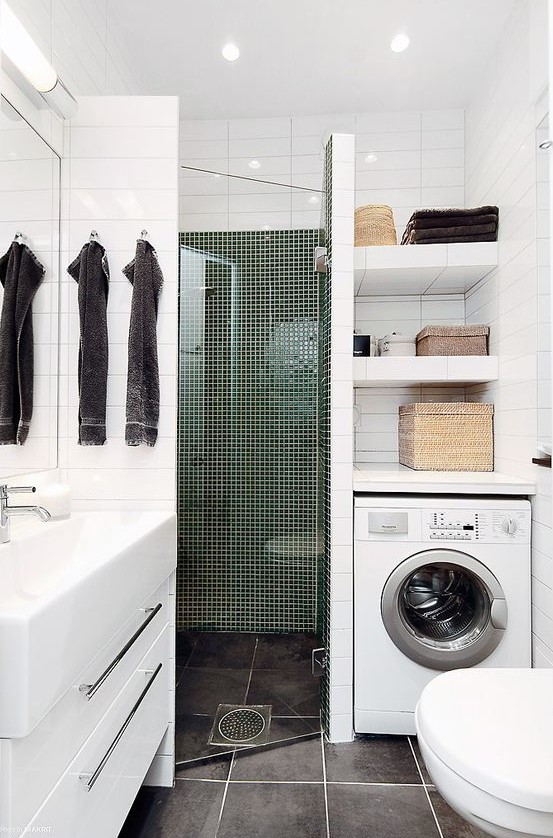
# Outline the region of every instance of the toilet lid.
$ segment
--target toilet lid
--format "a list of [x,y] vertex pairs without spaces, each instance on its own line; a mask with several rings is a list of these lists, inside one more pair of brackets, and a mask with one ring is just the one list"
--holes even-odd
[[433,679],[423,691],[416,712],[417,729],[431,750],[450,768],[473,785],[505,801],[539,811],[553,813],[553,670],[543,669],[538,670],[473,668],[448,672]]

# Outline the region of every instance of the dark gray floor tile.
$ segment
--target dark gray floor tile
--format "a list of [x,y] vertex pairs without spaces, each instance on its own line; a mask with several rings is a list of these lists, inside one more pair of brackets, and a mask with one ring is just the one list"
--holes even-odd
[[176,766],[176,777],[180,779],[215,780],[225,781],[228,777],[231,762],[232,754],[228,753],[219,757],[208,757],[204,759],[200,759],[180,765]]
[[406,736],[363,736],[356,739],[351,743],[325,744],[326,769],[328,781],[341,782],[413,783],[420,784],[421,780]]
[[416,736],[410,737],[421,772],[425,783],[431,784],[433,782],[429,774],[427,769],[418,744]]
[[261,635],[258,640],[258,644],[254,662],[254,669],[297,669],[311,671],[311,650],[320,646],[320,642],[314,634],[300,633],[277,635]]
[[199,669],[187,667],[180,679],[176,693],[176,709],[177,715],[198,713],[208,715],[214,715],[220,703],[236,704],[243,703],[250,674],[248,669]]
[[326,832],[324,785],[256,783],[236,783],[229,786],[218,834],[218,838],[297,838],[324,838]]
[[423,787],[373,786],[331,784],[327,786],[328,797],[330,832],[332,838],[402,838],[439,838],[439,833]]
[[320,706],[320,681],[307,671],[276,669],[262,669],[253,671],[247,699],[248,704],[272,704],[272,715],[283,715],[318,716]]
[[192,652],[196,641],[196,637],[195,633],[181,631],[176,633],[176,659],[179,664],[186,665]]
[[431,789],[429,792],[430,798],[434,807],[444,838],[487,838],[486,834],[474,826],[467,822],[451,808],[436,790]]
[[[213,723],[213,717],[207,716],[181,715],[176,718],[176,762],[195,760],[207,757],[213,757],[228,752],[229,748],[214,747],[207,744],[208,737]],[[228,774],[228,763],[224,777],[216,776],[206,773],[204,778],[211,779],[224,779]],[[226,757],[221,763],[229,762],[230,757]]]
[[293,717],[289,718],[277,717],[272,717],[269,735],[269,743],[286,740],[319,732],[321,729],[320,719],[316,717]]
[[186,838],[215,838],[225,783],[178,780],[174,789],[141,789],[118,838]]
[[194,667],[219,668],[248,669],[251,667],[255,649],[256,635],[252,633],[226,632],[201,632],[196,634],[196,643],[189,662],[189,666]]
[[322,782],[323,776],[322,751],[320,737],[292,741],[276,746],[254,751],[241,750],[236,753],[230,780],[289,781],[305,781]]

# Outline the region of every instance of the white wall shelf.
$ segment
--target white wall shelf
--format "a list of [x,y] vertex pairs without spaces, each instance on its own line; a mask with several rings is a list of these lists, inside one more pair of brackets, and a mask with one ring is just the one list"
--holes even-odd
[[497,356],[430,356],[428,357],[357,357],[353,359],[353,378],[355,387],[393,387],[418,384],[473,384],[498,380],[499,364]]
[[359,247],[354,248],[355,296],[427,294],[444,294],[465,293],[497,265],[498,257],[497,241],[471,243]]
[[467,472],[423,471],[414,470],[397,463],[358,463],[354,465],[353,478],[353,488],[355,492],[386,493],[461,494],[479,495],[484,494],[519,495],[532,495],[536,493],[536,486],[534,481],[496,472]]

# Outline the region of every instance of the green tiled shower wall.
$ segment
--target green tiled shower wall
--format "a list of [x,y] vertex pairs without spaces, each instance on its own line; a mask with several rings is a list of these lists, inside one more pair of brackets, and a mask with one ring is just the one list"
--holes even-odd
[[313,268],[313,249],[321,240],[320,230],[180,233],[180,344],[178,454],[178,556],[177,629],[236,631],[315,631],[322,620],[320,591],[321,551],[318,465],[319,347],[319,279]]

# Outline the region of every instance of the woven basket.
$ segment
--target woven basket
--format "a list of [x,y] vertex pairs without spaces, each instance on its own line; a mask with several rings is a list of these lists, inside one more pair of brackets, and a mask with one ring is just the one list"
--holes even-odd
[[451,356],[488,355],[488,349],[489,327],[485,325],[457,326],[437,326],[429,325],[422,329],[416,336],[416,355],[421,356]]
[[397,238],[392,209],[385,205],[367,205],[356,208],[355,213],[355,225],[354,246],[358,247],[363,246],[397,245]]
[[429,403],[405,404],[399,407],[399,462],[415,470],[453,471],[493,471],[493,405],[476,403]]

